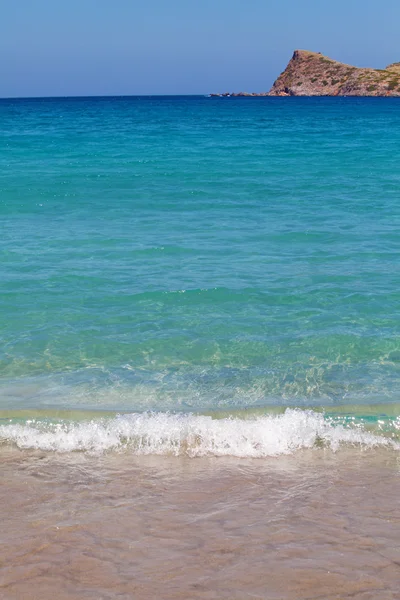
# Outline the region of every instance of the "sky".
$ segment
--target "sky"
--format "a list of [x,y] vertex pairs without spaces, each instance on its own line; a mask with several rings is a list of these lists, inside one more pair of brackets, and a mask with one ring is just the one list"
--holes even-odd
[[400,61],[400,37],[397,32],[400,21],[400,0],[257,0],[0,0],[0,97],[184,94],[205,94],[213,92],[238,91],[259,92],[268,91],[274,80],[284,68],[296,48],[313,50],[350,64],[383,68],[389,63]]

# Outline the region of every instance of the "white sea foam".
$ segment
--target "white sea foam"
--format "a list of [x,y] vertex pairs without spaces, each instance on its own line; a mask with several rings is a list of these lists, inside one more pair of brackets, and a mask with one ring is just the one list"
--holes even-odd
[[152,413],[119,415],[114,418],[79,422],[50,423],[42,421],[29,421],[25,424],[11,423],[0,426],[0,443],[12,443],[20,448],[62,452],[80,451],[95,453],[125,450],[137,455],[186,455],[191,457],[211,456],[262,457],[293,453],[300,449],[323,445],[336,450],[342,445],[354,445],[364,447],[389,446],[398,449],[400,445],[392,439],[367,431],[363,425],[345,425],[326,418],[321,413],[288,408],[284,414],[260,416],[248,419],[234,418],[216,419],[206,416],[188,414]]

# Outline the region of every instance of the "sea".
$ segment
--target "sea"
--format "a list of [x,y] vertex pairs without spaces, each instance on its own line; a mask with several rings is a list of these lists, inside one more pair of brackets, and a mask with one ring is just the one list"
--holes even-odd
[[0,99],[0,576],[0,597],[5,600],[257,599],[264,600],[391,600],[400,598],[400,171],[400,100],[395,98],[220,98],[200,96]]

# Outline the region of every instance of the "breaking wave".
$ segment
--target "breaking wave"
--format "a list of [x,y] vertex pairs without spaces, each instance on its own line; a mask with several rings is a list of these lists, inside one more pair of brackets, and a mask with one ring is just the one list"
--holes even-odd
[[368,430],[363,423],[341,421],[311,410],[287,409],[283,414],[258,416],[246,419],[235,417],[218,419],[203,415],[160,413],[137,413],[79,422],[32,420],[21,423],[10,422],[0,425],[0,444],[14,444],[20,449],[38,449],[46,451],[63,452],[81,451],[96,454],[112,451],[126,451],[136,455],[170,455],[195,457],[210,456],[263,457],[290,454],[302,449],[323,446],[336,450],[343,445],[366,447],[384,446],[400,449],[398,434],[400,427],[399,419],[395,420],[388,431]]

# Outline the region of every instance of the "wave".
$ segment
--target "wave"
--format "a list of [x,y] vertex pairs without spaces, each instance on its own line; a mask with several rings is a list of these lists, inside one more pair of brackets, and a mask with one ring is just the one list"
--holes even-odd
[[0,444],[12,444],[21,449],[36,449],[61,453],[77,451],[96,454],[112,451],[128,451],[135,455],[168,455],[196,457],[211,456],[226,456],[259,458],[294,453],[298,450],[324,446],[336,451],[343,445],[371,448],[379,446],[400,449],[398,434],[400,427],[399,419],[394,420],[390,428],[385,431],[379,427],[369,431],[364,424],[326,416],[311,410],[287,409],[283,414],[259,416],[246,419],[235,417],[216,419],[206,415],[158,413],[136,413],[79,422],[32,420],[21,423],[10,422],[0,426]]

